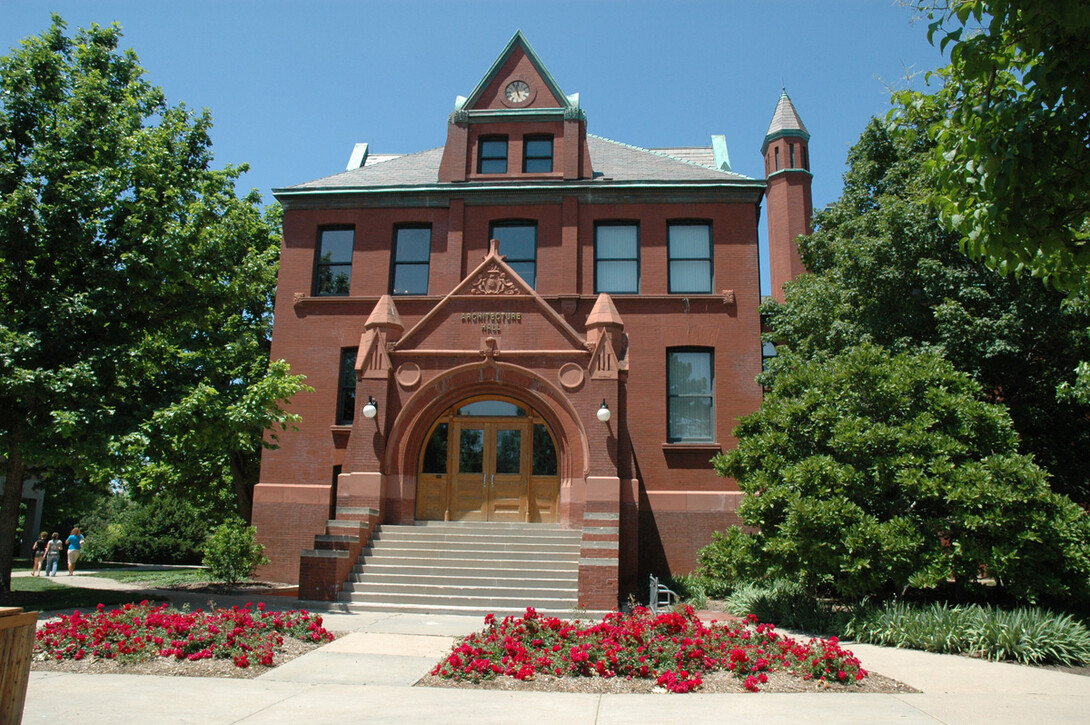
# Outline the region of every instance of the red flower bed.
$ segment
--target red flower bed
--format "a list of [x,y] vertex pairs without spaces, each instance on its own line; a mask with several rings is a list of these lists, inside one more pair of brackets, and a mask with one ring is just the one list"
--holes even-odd
[[322,626],[322,618],[303,610],[267,612],[263,604],[227,609],[180,611],[164,605],[154,606],[145,601],[109,611],[101,603],[91,615],[83,615],[77,610],[70,616],[63,615],[40,628],[36,634],[35,653],[57,660],[79,660],[89,657],[135,661],[149,660],[155,657],[171,657],[193,661],[208,658],[231,658],[237,667],[247,667],[254,663],[272,667],[277,647],[288,637],[315,643],[332,640],[334,636]]
[[485,620],[486,629],[463,638],[430,674],[449,679],[477,681],[505,675],[526,681],[539,673],[562,676],[649,678],[670,692],[685,693],[700,688],[703,674],[719,670],[731,672],[755,693],[768,678],[768,673],[783,671],[805,678],[845,684],[863,679],[867,674],[853,654],[841,648],[836,638],[800,642],[776,633],[771,624],[759,624],[753,615],[738,625],[703,624],[690,606],[682,610],[653,616],[647,608],[638,608],[630,614],[612,613],[600,623],[583,627],[554,617],[541,617],[530,607],[522,618],[508,617],[499,622],[491,613]]

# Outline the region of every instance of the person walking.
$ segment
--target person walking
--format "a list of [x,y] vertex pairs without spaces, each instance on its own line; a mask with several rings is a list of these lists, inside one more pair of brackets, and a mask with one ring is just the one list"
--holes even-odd
[[53,532],[51,539],[48,541],[45,556],[45,562],[46,576],[56,576],[59,561],[61,554],[64,549],[64,542],[60,540],[59,533]]
[[32,550],[33,563],[32,568],[32,576],[39,576],[44,559],[49,539],[48,532],[42,531],[38,540],[33,543]]
[[79,527],[74,527],[71,531],[70,535],[67,540],[67,548],[68,570],[69,576],[74,575],[74,569],[81,552],[81,545],[86,538],[80,532]]

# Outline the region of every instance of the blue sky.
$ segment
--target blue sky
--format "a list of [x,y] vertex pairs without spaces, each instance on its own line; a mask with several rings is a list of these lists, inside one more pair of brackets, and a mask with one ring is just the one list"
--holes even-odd
[[[783,85],[809,129],[814,205],[820,208],[839,197],[847,152],[870,117],[889,111],[889,87],[904,87],[906,73],[932,70],[944,60],[926,40],[926,22],[913,20],[913,11],[892,0],[686,0],[649,2],[641,0],[408,0],[401,2],[202,0],[47,1],[5,0],[0,6],[0,53],[48,27],[51,12],[59,12],[71,28],[119,21],[124,31],[123,44],[136,50],[151,82],[162,87],[170,101],[213,111],[216,165],[250,163],[242,186],[256,188],[271,202],[271,190],[342,171],[355,142],[367,141],[374,153],[413,152],[442,145],[455,96],[468,95],[516,30],[521,28],[565,93],[579,93],[591,133],[644,147],[708,145],[710,134],[725,134],[735,172],[762,177],[760,146]],[[763,288],[767,290],[767,264],[762,260]]]

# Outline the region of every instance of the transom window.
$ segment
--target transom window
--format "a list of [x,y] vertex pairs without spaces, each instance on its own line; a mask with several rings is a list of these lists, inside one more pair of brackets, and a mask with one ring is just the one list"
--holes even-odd
[[711,229],[708,223],[671,223],[668,228],[669,270],[669,292],[674,293],[712,293],[712,258]]
[[492,224],[490,228],[490,238],[500,241],[499,250],[501,255],[505,256],[508,264],[531,288],[536,288],[536,236],[537,224],[532,222],[498,222]]
[[336,421],[336,425],[350,425],[354,420],[356,385],[355,365],[358,349],[354,348],[345,348],[341,350],[338,399]]
[[316,259],[313,292],[314,296],[341,296],[349,294],[350,287],[354,230],[350,228],[331,228],[320,230]]
[[601,293],[639,294],[639,226],[633,223],[610,223],[596,224],[595,233],[595,291]]
[[394,264],[392,272],[391,293],[395,295],[426,295],[428,291],[431,233],[431,227],[398,227],[395,232]]
[[548,173],[553,171],[553,136],[527,136],[524,141],[524,149],[523,172],[528,173]]
[[479,142],[478,172],[484,174],[502,174],[507,172],[508,140],[506,136],[484,137]]
[[712,350],[692,349],[667,350],[667,390],[668,442],[714,442],[714,356]]

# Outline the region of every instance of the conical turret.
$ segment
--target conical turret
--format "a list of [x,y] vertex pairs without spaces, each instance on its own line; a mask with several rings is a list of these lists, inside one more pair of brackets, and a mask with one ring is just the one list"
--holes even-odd
[[784,89],[779,99],[762,146],[767,182],[767,213],[772,295],[783,302],[783,285],[806,271],[801,261],[795,239],[811,232],[812,197],[811,192],[812,175],[809,168],[808,142],[810,135],[787,93]]

